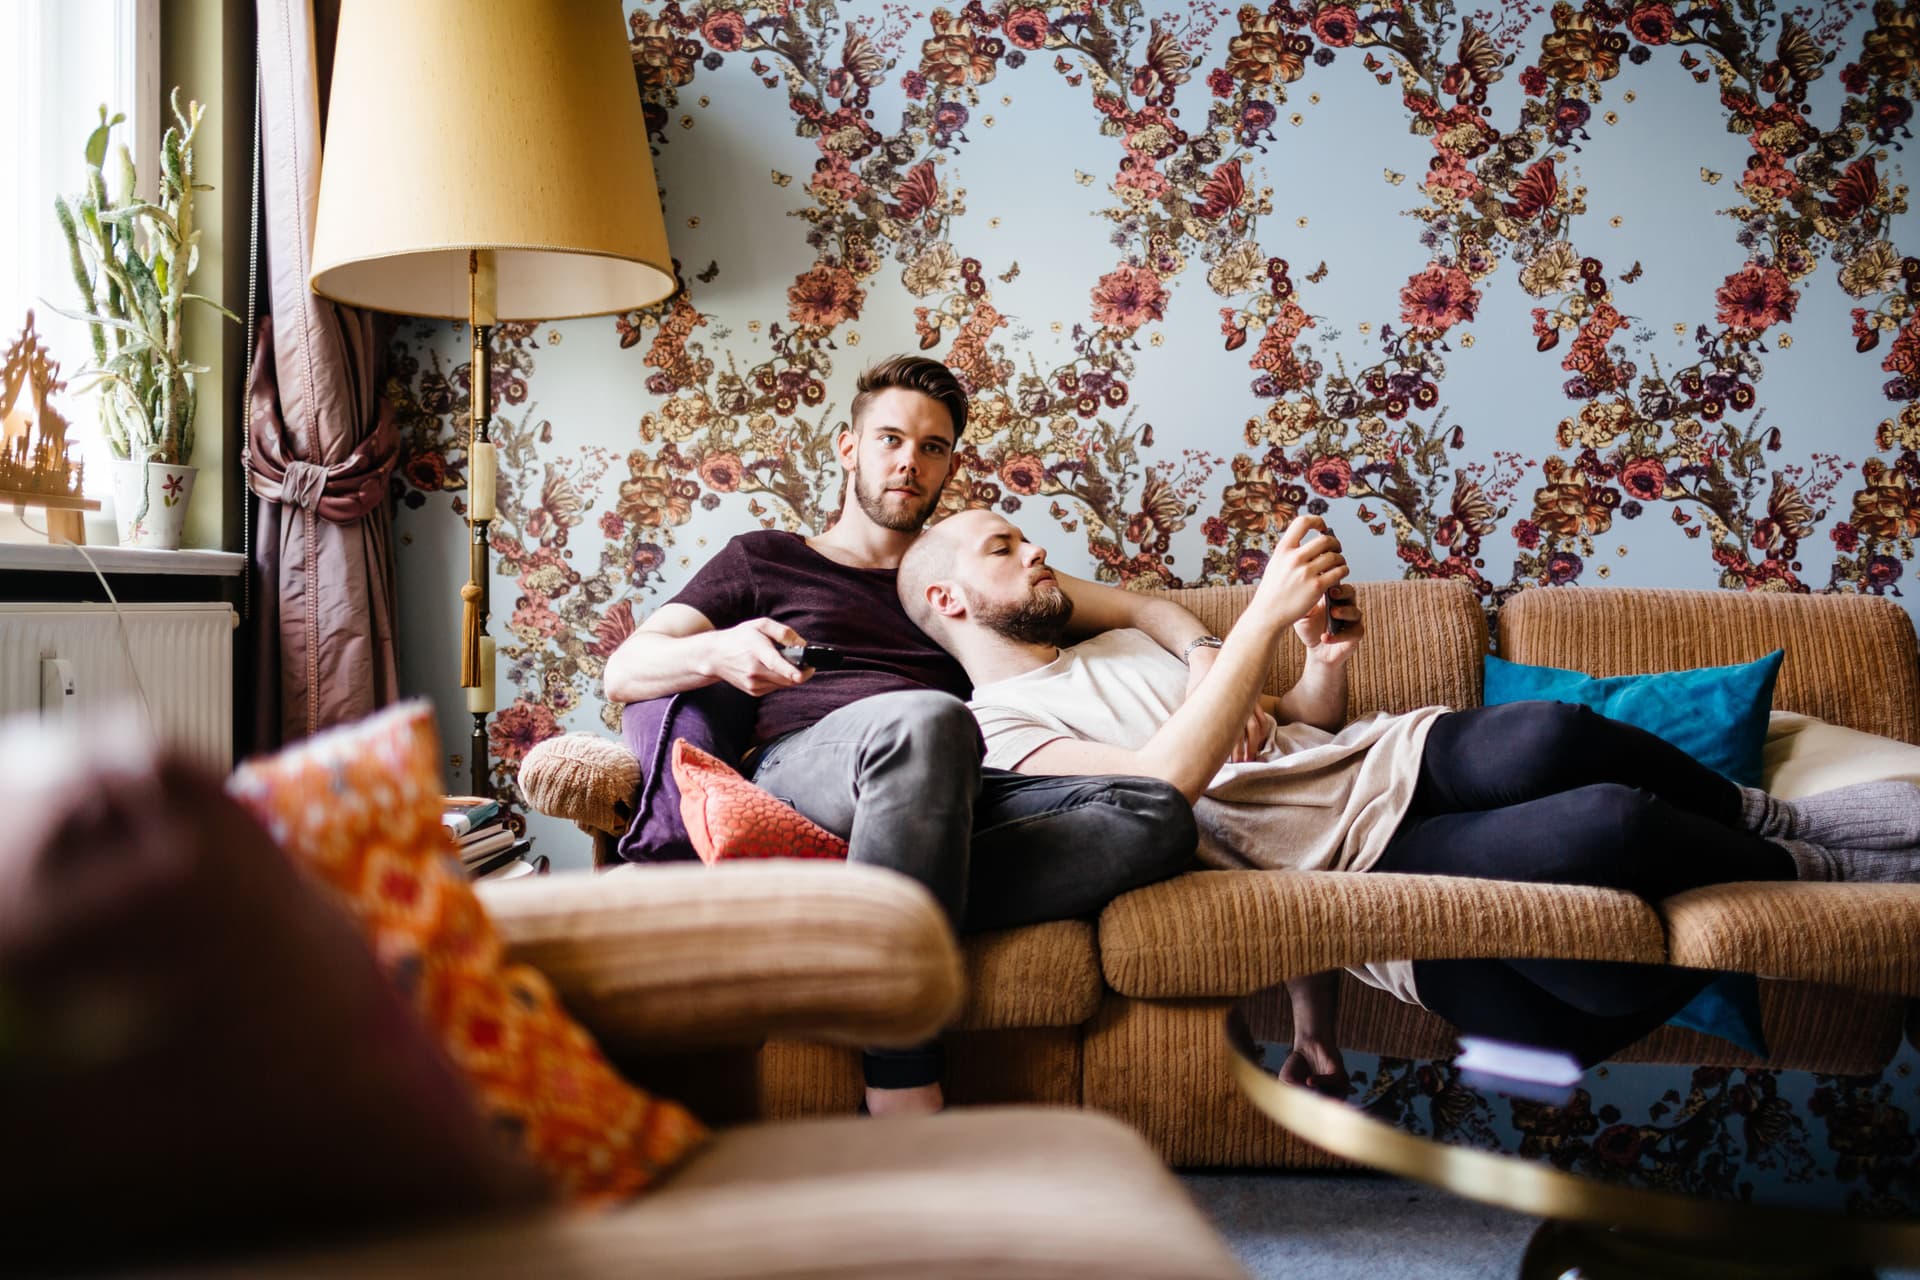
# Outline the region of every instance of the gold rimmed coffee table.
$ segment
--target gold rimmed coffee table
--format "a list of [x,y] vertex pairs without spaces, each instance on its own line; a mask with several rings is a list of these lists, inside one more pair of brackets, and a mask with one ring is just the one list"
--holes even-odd
[[[1340,1043],[1351,1091],[1283,1082],[1278,1073],[1291,1048],[1284,988],[1273,988],[1237,1003],[1226,1024],[1237,1083],[1256,1107],[1297,1135],[1341,1158],[1544,1219],[1519,1265],[1522,1279],[1605,1280],[1648,1277],[1871,1277],[1873,1265],[1920,1264],[1920,1052],[1906,1036],[1889,1037],[1889,1056],[1862,1074],[1666,1062],[1610,1062],[1587,1068],[1570,1085],[1544,1086],[1484,1075],[1462,1064],[1458,1045],[1442,1056],[1400,1057],[1362,1050]],[[1859,1003],[1860,993],[1833,987],[1831,1000]]]

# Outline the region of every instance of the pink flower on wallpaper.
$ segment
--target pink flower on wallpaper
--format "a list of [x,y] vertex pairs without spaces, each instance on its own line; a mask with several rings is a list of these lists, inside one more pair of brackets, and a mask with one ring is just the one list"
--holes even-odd
[[1004,30],[1009,41],[1017,47],[1027,50],[1037,50],[1044,47],[1049,36],[1050,24],[1045,12],[1039,8],[1024,7],[1011,10],[1005,21]]
[[1791,320],[1799,295],[1783,271],[1776,267],[1750,264],[1729,276],[1716,293],[1718,322],[1735,329],[1757,331]]
[[1637,38],[1648,45],[1662,45],[1668,43],[1672,37],[1675,25],[1675,15],[1671,6],[1666,3],[1649,3],[1641,5],[1634,10],[1627,20],[1628,30]]
[[1657,457],[1641,457],[1628,462],[1622,469],[1620,476],[1621,486],[1631,498],[1643,502],[1653,502],[1661,499],[1667,483],[1667,476],[1663,462]]
[[1170,187],[1169,181],[1155,167],[1151,157],[1141,152],[1129,152],[1128,158],[1122,160],[1115,187],[1138,189],[1148,201],[1158,200]]
[[1168,294],[1154,273],[1144,268],[1123,264],[1101,278],[1091,292],[1094,318],[1102,324],[1125,333],[1131,333],[1146,323],[1163,319]]
[[1443,330],[1474,318],[1481,296],[1464,270],[1435,264],[1411,278],[1401,291],[1402,321],[1411,326],[1433,330]]
[[701,32],[712,49],[722,52],[737,52],[744,46],[746,31],[745,21],[739,12],[729,9],[711,9],[701,27]]
[[831,328],[857,317],[865,300],[865,292],[857,284],[851,272],[843,267],[821,264],[802,274],[788,290],[789,316],[797,324],[813,327]]
[[1314,460],[1308,468],[1307,478],[1314,491],[1327,498],[1338,498],[1346,495],[1352,481],[1351,465],[1345,458],[1334,456],[1323,456]]
[[565,623],[549,605],[545,597],[537,595],[531,595],[526,598],[526,602],[515,609],[510,618],[509,627],[519,636],[530,639],[535,636],[554,637],[563,633],[567,628]]
[[1799,185],[1798,179],[1781,161],[1777,155],[1761,150],[1751,161],[1741,180],[1741,185],[1751,190],[1767,190],[1783,197],[1792,193]]
[[508,767],[516,768],[531,749],[539,743],[561,732],[561,726],[549,706],[517,699],[511,705],[497,714],[489,725],[489,740],[493,755]]
[[1044,462],[1036,455],[1021,453],[1008,458],[1002,465],[999,471],[1000,479],[1009,491],[1020,496],[1032,496],[1038,493],[1046,478]]
[[1314,34],[1328,47],[1341,48],[1351,46],[1359,34],[1359,19],[1352,9],[1343,5],[1334,5],[1320,10],[1314,17],[1311,24]]
[[698,470],[702,480],[710,490],[718,492],[732,492],[738,489],[743,477],[743,466],[740,459],[736,454],[728,452],[716,452],[707,455],[699,464]]

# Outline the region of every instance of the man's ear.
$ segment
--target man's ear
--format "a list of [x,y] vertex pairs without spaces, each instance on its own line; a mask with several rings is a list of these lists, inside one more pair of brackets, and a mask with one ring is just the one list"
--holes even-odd
[[835,443],[835,453],[844,470],[851,473],[856,467],[859,432],[857,427],[849,423],[841,427],[836,436]]
[[938,616],[950,618],[964,617],[967,611],[964,595],[952,583],[936,582],[929,585],[926,590],[926,596],[929,604]]

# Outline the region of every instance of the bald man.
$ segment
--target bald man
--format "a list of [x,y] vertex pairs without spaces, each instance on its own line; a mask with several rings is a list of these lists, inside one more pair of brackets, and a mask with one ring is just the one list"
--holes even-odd
[[[1441,706],[1347,721],[1347,662],[1366,636],[1340,545],[1317,516],[1298,517],[1278,539],[1264,577],[1207,675],[1191,689],[1180,660],[1139,634],[1119,629],[1061,648],[1072,604],[1054,581],[1043,550],[991,510],[958,514],[925,533],[901,561],[897,583],[907,614],[966,668],[990,766],[1042,774],[1137,774],[1165,779],[1196,804],[1201,857],[1213,866],[1423,873],[1614,887],[1655,901],[1701,885],[1735,880],[1920,879],[1920,791],[1906,784],[1865,784],[1790,803],[1738,786],[1656,736],[1565,703],[1531,702],[1454,712]],[[1560,1044],[1589,1059],[1638,1037],[1690,1000],[1700,981],[1671,971],[1545,962],[1470,962],[1377,966],[1358,976],[1487,1033]],[[1290,627],[1307,652],[1301,679],[1279,698],[1261,694],[1279,639]],[[1231,760],[1248,714],[1271,717],[1269,736],[1251,760]],[[1325,1019],[1304,1003],[1314,992],[1294,992],[1302,1023]],[[1335,1056],[1310,1057],[1304,1074],[1332,1071]],[[1327,633],[1328,602],[1342,629]]]

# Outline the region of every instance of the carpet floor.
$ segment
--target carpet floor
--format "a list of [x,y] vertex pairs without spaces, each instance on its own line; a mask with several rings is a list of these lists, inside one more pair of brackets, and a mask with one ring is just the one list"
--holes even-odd
[[[1207,1172],[1182,1173],[1179,1178],[1256,1280],[1400,1280],[1475,1280],[1513,1276],[1538,1219],[1473,1202],[1417,1183],[1374,1175]],[[1920,1280],[1920,1270],[1881,1270],[1881,1280]]]

